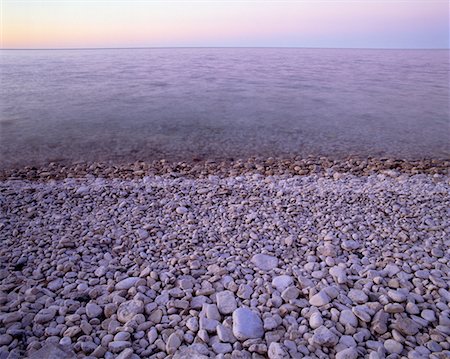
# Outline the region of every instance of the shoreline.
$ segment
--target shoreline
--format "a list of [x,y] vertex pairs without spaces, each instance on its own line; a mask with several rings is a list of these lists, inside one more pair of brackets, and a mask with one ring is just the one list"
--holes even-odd
[[408,174],[448,174],[450,167],[450,159],[424,159],[412,160],[391,158],[359,157],[349,157],[345,159],[334,159],[327,157],[311,157],[277,158],[259,158],[255,157],[235,160],[202,160],[182,161],[169,161],[164,159],[146,162],[138,161],[132,163],[98,162],[80,162],[71,164],[57,163],[50,163],[46,165],[17,167],[0,169],[0,180],[12,179],[43,180],[61,179],[75,177],[94,176],[108,178],[120,178],[127,179],[142,178],[148,175],[160,175],[185,176],[193,178],[201,178],[206,175],[233,176],[251,173],[266,175],[287,175],[294,176],[298,175],[319,174],[326,176],[332,176],[336,173],[348,173],[356,175],[367,175],[391,171]]

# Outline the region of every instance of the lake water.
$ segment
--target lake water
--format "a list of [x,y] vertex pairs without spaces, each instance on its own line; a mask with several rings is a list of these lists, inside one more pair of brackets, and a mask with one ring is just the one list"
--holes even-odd
[[390,156],[398,158],[448,158],[450,154],[449,95],[449,50],[394,50],[219,48],[180,48],[174,49],[31,50],[0,50],[1,81],[0,104],[0,167],[45,163],[51,161],[111,161],[124,162],[165,158],[176,160],[231,158],[253,156],[325,155],[334,157],[359,156]]

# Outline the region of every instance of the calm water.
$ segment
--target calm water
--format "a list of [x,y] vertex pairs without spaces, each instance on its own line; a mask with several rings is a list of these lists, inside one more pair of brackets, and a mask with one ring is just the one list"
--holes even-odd
[[57,161],[98,160],[128,161],[164,158],[176,159],[245,157],[251,155],[319,154],[339,157],[353,154],[365,156],[388,156],[414,158],[431,157],[450,157],[449,92],[449,52],[445,50],[342,50],[308,49],[212,49],[37,50],[31,51],[1,51],[0,135],[1,167]]

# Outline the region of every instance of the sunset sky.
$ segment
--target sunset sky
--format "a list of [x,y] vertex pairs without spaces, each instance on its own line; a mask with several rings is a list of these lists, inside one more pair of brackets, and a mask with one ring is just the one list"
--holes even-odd
[[449,48],[449,4],[447,0],[309,0],[264,1],[258,0],[198,1],[148,0],[46,0],[1,0],[1,48],[148,47],[183,46],[258,46],[313,47],[412,48]]

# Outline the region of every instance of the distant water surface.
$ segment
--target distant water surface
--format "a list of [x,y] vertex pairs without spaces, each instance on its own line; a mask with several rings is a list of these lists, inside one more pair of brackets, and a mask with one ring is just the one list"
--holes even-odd
[[111,161],[124,162],[165,158],[176,160],[231,158],[253,156],[320,155],[343,157],[350,155],[369,156],[390,156],[400,158],[448,158],[450,153],[449,94],[449,50],[365,50],[250,48],[181,48],[175,49],[31,50],[0,50],[1,85],[0,96],[0,167],[41,164],[52,161]]

